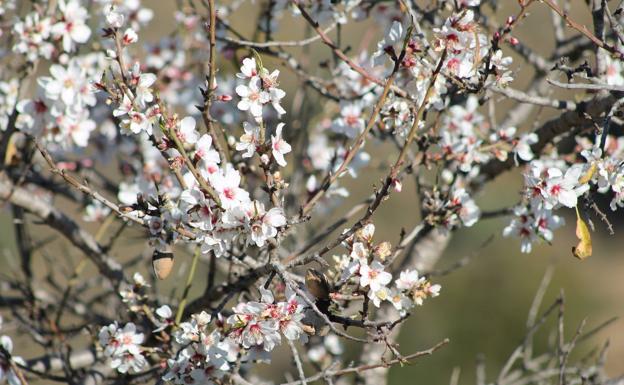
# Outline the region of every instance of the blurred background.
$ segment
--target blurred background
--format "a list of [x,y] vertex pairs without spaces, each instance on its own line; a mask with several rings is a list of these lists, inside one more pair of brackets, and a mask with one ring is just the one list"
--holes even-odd
[[[497,374],[511,353],[524,337],[528,310],[547,267],[553,265],[554,275],[540,310],[547,308],[562,291],[565,295],[565,335],[570,338],[584,317],[588,317],[586,331],[613,317],[622,315],[624,308],[624,228],[606,207],[616,225],[614,236],[609,236],[604,225],[594,218],[596,230],[592,235],[594,255],[583,263],[572,256],[571,247],[576,244],[573,210],[564,210],[567,225],[556,231],[554,243],[536,245],[532,254],[521,254],[518,239],[502,237],[502,231],[509,221],[506,217],[479,221],[474,227],[457,231],[437,267],[443,269],[463,257],[472,256],[467,266],[434,280],[442,285],[441,295],[417,308],[402,330],[399,340],[401,351],[406,354],[426,348],[448,336],[450,344],[431,356],[416,360],[415,364],[391,369],[391,383],[447,384],[454,368],[461,369],[460,384],[474,384],[477,357],[483,355],[489,380]],[[401,193],[394,194],[373,217],[377,229],[375,239],[397,243],[401,227],[409,231],[419,220],[413,185],[406,183]],[[546,57],[552,48],[552,20],[548,8],[538,3],[531,7],[530,16],[517,29],[514,36]],[[624,373],[624,320],[619,320],[578,347],[572,360],[610,340],[610,347],[606,366],[609,375],[614,376]],[[518,201],[522,178],[519,172],[511,172],[501,176],[476,197],[482,212],[512,205]],[[173,29],[176,23],[172,16],[177,3],[153,0],[142,3],[155,11],[154,20],[140,35],[141,43],[153,42]],[[358,179],[346,182],[352,193],[343,208],[311,223],[328,223],[332,216],[339,217],[347,208],[368,196],[385,171],[373,165],[373,171],[361,173]],[[384,33],[369,22],[350,24],[343,28],[343,47],[350,46],[354,56],[360,48],[372,49]],[[14,233],[10,210],[5,207],[0,214],[0,272],[19,268],[15,256]],[[258,3],[247,3],[230,19],[233,26],[249,39],[255,34],[255,24],[248,21],[256,18],[260,8]],[[137,254],[146,246],[138,231],[129,231],[111,253],[122,261]],[[310,46],[303,61],[313,74],[328,75],[318,64],[332,57],[327,47],[318,42]],[[60,239],[51,243],[40,258],[57,258],[69,266],[80,257],[78,252]],[[287,17],[274,39],[295,40],[311,34],[304,22]],[[166,296],[185,275],[189,260],[180,257],[173,278],[159,284],[158,289]],[[512,88],[524,89],[532,74],[518,57],[512,66],[517,75]],[[284,371],[294,371],[288,360],[275,359],[269,371],[262,370],[279,382]],[[293,73],[283,69],[280,82],[288,97],[301,85]],[[503,1],[495,15],[499,24],[518,10],[517,1]],[[572,8],[575,20],[591,25],[590,13],[584,1],[576,1]],[[541,111],[527,117],[523,131],[552,116],[552,111]],[[382,163],[391,153],[386,148],[369,144],[368,151]],[[556,319],[551,318],[546,328],[536,336],[543,343],[536,348],[545,346]],[[17,339],[15,352],[27,358],[37,352],[19,343],[28,339]],[[203,292],[205,269],[203,265],[197,275],[199,282],[193,288],[191,297]],[[43,237],[56,235],[43,226],[31,225],[34,232]],[[64,207],[74,218],[80,219],[82,213],[67,203]],[[498,111],[501,118],[508,103],[501,102]],[[234,70],[228,63],[220,74]],[[145,273],[149,274],[149,257],[146,256]],[[86,228],[95,233],[98,227],[86,224]],[[310,108],[319,112],[322,107],[311,104]],[[310,90],[311,101],[316,100],[316,94]],[[288,49],[296,55],[302,50]],[[271,60],[264,64],[272,69]]]

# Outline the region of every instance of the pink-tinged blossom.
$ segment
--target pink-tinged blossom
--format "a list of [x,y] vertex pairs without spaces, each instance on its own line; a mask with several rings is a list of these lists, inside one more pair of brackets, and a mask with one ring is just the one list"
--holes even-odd
[[245,202],[249,202],[249,193],[240,187],[241,178],[239,173],[232,165],[228,163],[225,168],[210,176],[210,182],[219,195],[223,208],[230,209],[235,207]]
[[124,32],[122,39],[122,43],[125,45],[129,45],[138,41],[138,36],[136,32],[131,28],[127,28]]
[[362,110],[361,106],[355,103],[341,105],[339,118],[335,119],[332,125],[332,130],[337,133],[342,134],[350,138],[354,138],[364,130],[365,124],[364,120],[362,117]]
[[385,271],[385,267],[381,263],[377,261],[373,261],[370,266],[366,264],[362,264],[359,269],[360,281],[360,285],[364,287],[370,286],[371,291],[377,291],[382,287],[390,283],[392,279],[392,275]]
[[291,151],[291,147],[282,137],[282,130],[284,126],[284,123],[278,123],[275,134],[271,136],[272,149],[272,153],[273,157],[280,166],[285,167],[287,163],[285,159],[284,160],[284,155]]
[[38,57],[42,57],[46,59],[50,59],[55,50],[54,46],[49,40],[51,32],[51,22],[50,18],[44,17],[42,18],[38,12],[33,12],[26,15],[23,21],[22,20],[16,21],[13,27],[13,34],[16,38],[16,42],[13,46],[13,52],[19,53],[25,55],[26,59],[31,62],[36,61]]
[[264,205],[259,202],[255,202],[252,204],[254,213],[252,221],[250,225],[251,233],[251,241],[259,247],[263,247],[268,238],[274,238],[277,234],[277,228],[281,227],[286,225],[286,218],[282,208],[275,207],[266,212],[264,210]]
[[241,79],[250,79],[258,76],[258,73],[255,58],[244,58],[242,64],[240,68],[240,72],[235,75]]
[[196,124],[196,120],[192,117],[189,116],[182,119],[179,123],[179,128],[177,132],[177,136],[183,144],[187,143],[190,144],[194,144],[198,141],[199,137],[199,133],[195,130]]
[[248,111],[258,120],[262,120],[262,111],[263,105],[269,102],[270,98],[266,91],[261,89],[261,80],[258,78],[252,78],[247,85],[240,85],[236,87],[236,92],[241,98],[237,106],[242,111]]
[[211,165],[215,165],[220,163],[220,158],[219,154],[212,146],[212,137],[207,134],[203,134],[195,143],[196,152],[195,153],[195,157],[200,159],[206,166]]
[[531,169],[525,176],[525,181],[527,188],[529,197],[535,206],[542,203],[546,209],[551,209],[556,208],[562,205],[568,207],[575,207],[577,203],[577,198],[589,189],[588,184],[580,185],[579,180],[583,172],[583,168],[580,164],[568,168],[565,173],[559,167],[548,167],[545,170],[541,163],[536,162],[531,164]]
[[156,79],[156,75],[151,73],[141,73],[140,67],[138,61],[133,67],[130,73],[130,82],[135,88],[135,97],[134,101],[139,108],[145,108],[147,103],[151,103],[154,99],[151,87],[155,83]]
[[82,44],[87,42],[91,35],[91,31],[86,22],[88,15],[87,11],[78,0],[59,0],[59,8],[62,14],[61,20],[52,26],[51,32],[54,37],[62,40],[62,45],[65,52],[70,52],[74,50],[77,43]]
[[236,151],[245,151],[242,155],[243,158],[248,158],[252,157],[260,143],[259,140],[260,132],[260,128],[256,125],[245,121],[243,124],[244,134],[240,138],[238,143],[236,143]]
[[554,214],[553,211],[542,207],[542,203],[538,202],[536,203],[530,203],[529,207],[523,206],[518,206],[514,208],[514,217],[509,225],[504,228],[503,235],[507,237],[513,236],[521,239],[521,252],[528,253],[532,251],[532,244],[540,239],[550,243],[553,238],[553,231],[565,224],[564,218]]
[[394,21],[392,25],[388,30],[384,39],[377,44],[377,50],[372,56],[375,65],[382,65],[385,61],[385,56],[388,55],[393,59],[397,59],[401,51],[405,32],[402,23],[398,21]]
[[152,132],[152,126],[150,122],[147,117],[143,113],[135,111],[130,111],[127,117],[122,120],[121,124],[122,132],[127,134],[131,133],[134,134],[138,134],[144,131],[150,136]]
[[116,323],[111,324],[100,329],[99,336],[100,345],[104,348],[105,355],[110,358],[111,367],[121,373],[126,373],[131,372],[136,373],[141,371],[148,363],[142,353],[142,349],[141,345],[144,340],[144,335],[137,332],[135,324],[130,322],[125,325],[121,330]]

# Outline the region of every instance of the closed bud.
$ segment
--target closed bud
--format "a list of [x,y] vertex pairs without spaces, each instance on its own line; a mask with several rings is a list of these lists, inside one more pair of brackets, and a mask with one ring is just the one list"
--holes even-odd
[[155,250],[152,257],[152,263],[153,269],[155,274],[158,279],[163,280],[167,278],[170,274],[172,270],[174,263],[174,257],[172,252],[166,252]]

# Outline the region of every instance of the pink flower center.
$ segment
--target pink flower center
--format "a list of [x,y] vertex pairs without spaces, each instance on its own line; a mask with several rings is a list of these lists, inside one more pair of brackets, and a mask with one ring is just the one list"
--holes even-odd
[[234,199],[235,195],[234,189],[230,188],[225,188],[224,190],[224,194],[226,198],[231,200]]

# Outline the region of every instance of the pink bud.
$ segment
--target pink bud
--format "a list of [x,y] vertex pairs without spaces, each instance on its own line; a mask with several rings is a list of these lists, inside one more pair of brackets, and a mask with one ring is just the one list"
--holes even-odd
[[400,193],[402,189],[402,184],[400,180],[398,179],[394,179],[392,183],[393,187],[396,192]]
[[217,98],[217,100],[225,102],[228,102],[232,100],[232,96],[230,95],[225,94],[223,95],[219,95]]
[[514,37],[510,37],[508,41],[509,41],[510,44],[515,46],[516,45],[520,42],[519,41],[518,39]]
[[76,162],[64,162],[62,161],[57,163],[57,167],[62,170],[65,170],[74,171],[77,169],[77,165]]

